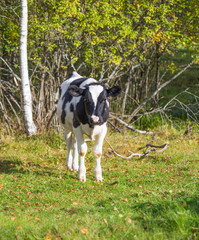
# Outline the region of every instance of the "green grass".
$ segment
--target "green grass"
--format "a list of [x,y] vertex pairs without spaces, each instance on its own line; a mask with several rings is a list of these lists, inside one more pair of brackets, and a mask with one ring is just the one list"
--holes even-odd
[[169,148],[164,153],[152,153],[150,157],[125,160],[114,156],[105,141],[102,163],[104,181],[100,183],[94,182],[94,163],[92,151],[93,143],[88,141],[89,149],[86,159],[87,175],[87,183],[77,182],[77,173],[65,171],[65,165],[66,149],[63,137],[56,134],[45,134],[29,138],[22,136],[11,137],[2,135],[0,141],[0,169],[1,173],[0,182],[1,201],[0,214],[0,236],[1,240],[24,239],[114,239],[199,239],[199,150],[198,146],[199,140],[197,133],[192,133],[187,137],[183,137],[183,131],[179,132],[166,128],[156,134],[156,141],[150,136],[142,136],[127,132],[123,135],[109,131],[107,139],[121,155],[128,154],[128,149],[136,152],[147,143],[160,144],[170,142]]

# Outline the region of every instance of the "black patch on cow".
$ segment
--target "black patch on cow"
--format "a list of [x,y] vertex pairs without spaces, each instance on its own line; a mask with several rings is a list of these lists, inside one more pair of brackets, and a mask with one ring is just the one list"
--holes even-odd
[[80,78],[75,80],[69,85],[76,85],[78,87],[85,81],[89,78]]
[[[66,91],[63,96],[62,98],[63,102],[62,109],[61,120],[62,124],[65,124],[66,113],[65,108],[66,105],[69,101],[70,103],[73,97],[68,93],[70,92]],[[80,78],[75,80],[69,85],[76,85],[78,88],[81,84],[82,83],[88,79],[89,78]]]
[[61,87],[59,87],[59,97],[61,97],[61,93],[62,93]]
[[108,97],[107,96],[107,91],[105,90],[103,91],[102,91],[98,97],[97,102],[96,108],[94,114],[94,115],[99,117],[99,120],[101,126],[104,122],[106,122],[109,116],[109,107],[107,103],[107,101],[109,101]]
[[80,123],[76,114],[74,114],[73,123],[73,127],[76,128],[80,126]]
[[119,86],[115,86],[109,89],[107,89],[107,90],[108,97],[112,96],[110,97],[117,97],[121,92],[121,88]]
[[[91,112],[92,111],[94,107],[94,103],[92,99],[91,95],[89,91],[86,91],[86,98],[82,97],[81,97],[79,102],[77,103],[76,107],[75,116],[75,120],[79,122],[80,123],[85,124],[89,124],[90,126],[88,116],[90,116]],[[79,125],[75,124],[74,127],[78,127]]]
[[70,109],[71,110],[69,111],[74,112],[74,106],[71,102]]
[[62,124],[65,124],[65,120],[66,114],[65,110],[62,110],[61,119]]

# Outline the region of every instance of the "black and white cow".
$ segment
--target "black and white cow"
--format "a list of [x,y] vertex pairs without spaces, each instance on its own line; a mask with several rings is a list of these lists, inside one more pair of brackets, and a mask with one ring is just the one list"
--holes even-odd
[[[92,78],[84,78],[74,71],[72,76],[61,84],[60,89],[60,97],[57,108],[58,117],[65,129],[65,139],[67,147],[67,168],[70,170],[79,171],[79,181],[86,181],[85,157],[87,150],[87,145],[84,140],[84,134],[93,140],[95,140],[94,148],[93,152],[96,159],[95,169],[94,172],[96,181],[102,181],[101,161],[103,140],[104,140],[107,130],[106,124],[109,114],[109,97],[115,97],[119,95],[121,91],[121,89],[118,85],[108,89],[101,83]],[[73,152],[73,157],[71,153],[72,135],[74,133]],[[78,164],[78,154],[80,157],[80,164]]]

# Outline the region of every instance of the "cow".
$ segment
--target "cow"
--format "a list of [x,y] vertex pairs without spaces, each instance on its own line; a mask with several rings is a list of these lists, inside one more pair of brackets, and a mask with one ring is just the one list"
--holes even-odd
[[[76,72],[73,72],[69,79],[65,80],[60,87],[60,98],[57,107],[57,112],[58,118],[65,130],[65,139],[67,147],[67,155],[66,159],[67,169],[74,171],[78,171],[78,176],[79,180],[84,182],[86,181],[86,177],[85,156],[87,152],[87,145],[84,139],[84,135],[87,135],[90,139],[95,141],[93,152],[96,160],[94,172],[95,180],[99,182],[103,180],[102,176],[101,161],[103,141],[107,132],[107,120],[109,116],[109,97],[116,97],[121,93],[121,88],[117,86],[107,89],[105,85],[92,78],[84,78]],[[71,153],[72,138],[74,134],[73,149],[73,157]],[[78,165],[78,158],[80,158],[80,162]]]

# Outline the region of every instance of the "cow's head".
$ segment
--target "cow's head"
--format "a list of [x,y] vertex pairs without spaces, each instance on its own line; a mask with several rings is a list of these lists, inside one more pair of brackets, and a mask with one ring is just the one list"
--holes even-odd
[[90,125],[100,125],[107,121],[109,114],[109,97],[116,97],[121,93],[121,89],[119,86],[115,86],[109,89],[106,89],[105,86],[97,83],[87,85],[84,89],[80,88],[75,85],[71,85],[68,89],[69,94],[74,97],[79,97],[79,96],[83,97],[79,100],[84,102],[85,111]]

